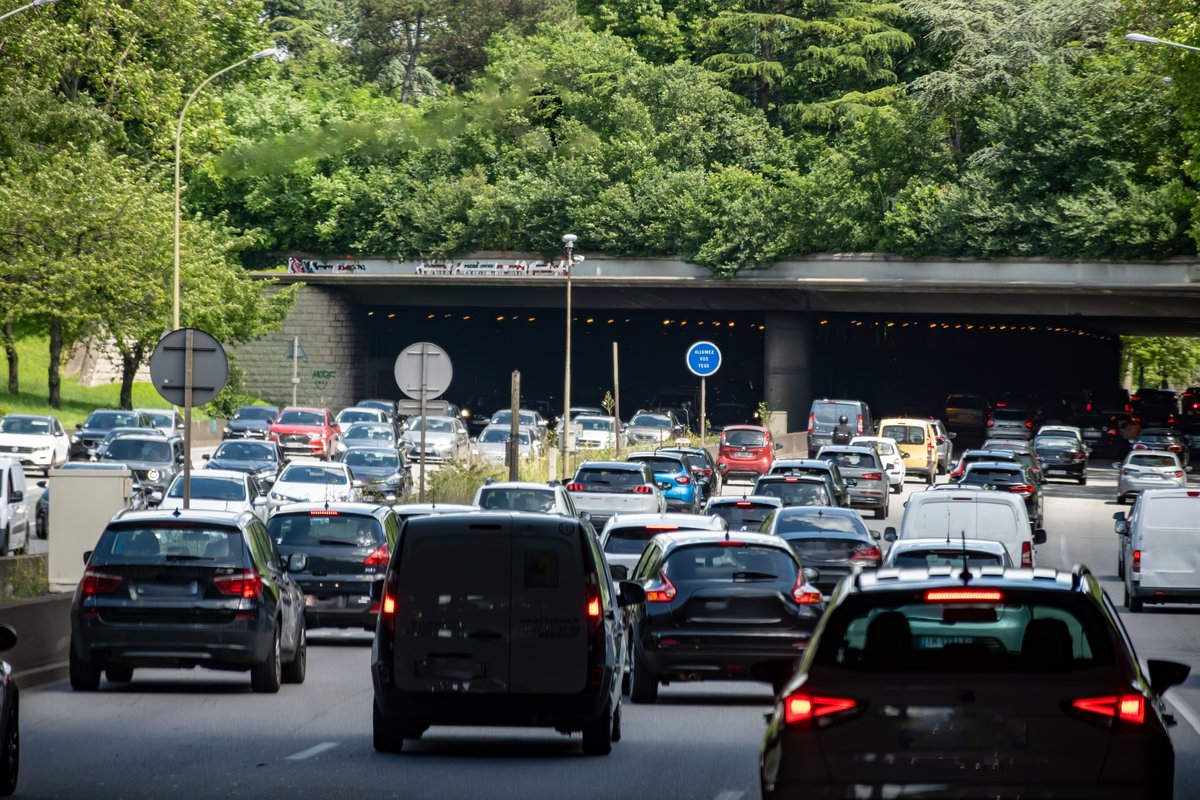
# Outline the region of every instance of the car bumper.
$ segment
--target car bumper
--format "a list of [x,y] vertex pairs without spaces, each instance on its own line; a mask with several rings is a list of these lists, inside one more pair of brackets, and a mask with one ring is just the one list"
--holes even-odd
[[760,634],[703,632],[691,632],[684,630],[667,630],[650,634],[642,639],[642,662],[653,674],[663,677],[679,676],[685,678],[745,678],[761,666],[785,664],[799,658],[809,642],[810,632],[799,630],[773,632]]
[[768,472],[771,465],[761,460],[751,460],[721,459],[717,463],[717,469],[725,479],[750,477],[756,478]]
[[53,461],[53,450],[49,450],[30,453],[22,453],[10,454],[23,466],[28,467],[30,466],[43,468],[51,466]]
[[847,798],[866,800],[881,800],[895,798],[917,798],[923,800],[960,800],[984,798],[1037,798],[1045,800],[1060,798],[1099,800],[1147,800],[1164,796],[1147,781],[1143,782],[1115,784],[1111,782],[1071,784],[1050,784],[1044,783],[1022,784],[981,783],[956,786],[932,783],[832,783],[800,782],[789,784],[762,784],[762,800],[802,798],[806,800],[843,800]]
[[1118,484],[1118,494],[1136,494],[1144,491],[1163,488],[1182,488],[1186,487],[1186,478],[1184,479],[1160,480],[1134,480],[1122,479]]
[[888,494],[886,485],[882,485],[877,488],[873,487],[850,487],[848,491],[851,507],[882,508],[888,505]]
[[1043,464],[1043,473],[1046,478],[1063,477],[1079,478],[1086,475],[1087,468],[1086,461],[1080,461],[1068,463]]
[[1130,580],[1128,584],[1130,588],[1130,595],[1151,603],[1156,602],[1185,603],[1200,603],[1200,584],[1194,588],[1156,586],[1137,581]]
[[340,578],[336,580],[325,580],[297,577],[297,582],[305,594],[305,622],[308,627],[363,628],[374,630],[378,613],[371,598],[374,585],[382,583],[382,577],[368,580]]
[[190,667],[201,666],[216,668],[246,669],[266,659],[272,646],[273,626],[259,614],[253,620],[238,620],[226,624],[192,625],[112,624],[76,615],[73,619],[71,645],[77,656],[96,663],[116,663],[138,666]]

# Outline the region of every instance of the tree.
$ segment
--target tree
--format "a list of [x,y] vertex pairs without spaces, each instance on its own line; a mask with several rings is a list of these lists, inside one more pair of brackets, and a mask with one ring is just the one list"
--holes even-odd
[[1200,377],[1200,338],[1121,336],[1124,374],[1132,374],[1139,386],[1147,386],[1146,378],[1151,378],[1154,385],[1173,385],[1180,386],[1194,384]]
[[444,24],[446,15],[451,5],[450,0],[356,0],[357,25],[353,46],[368,77],[384,84],[399,84],[401,103],[411,103],[416,95],[422,55],[435,31]]

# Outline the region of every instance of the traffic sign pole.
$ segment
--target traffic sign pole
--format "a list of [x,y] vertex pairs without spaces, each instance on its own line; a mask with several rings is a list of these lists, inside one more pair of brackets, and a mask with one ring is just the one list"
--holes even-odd
[[702,450],[705,446],[706,432],[706,378],[700,377],[700,418],[699,422],[700,432],[700,442]]
[[183,498],[183,506],[185,510],[190,509],[191,446],[192,434],[192,419],[194,356],[195,339],[193,329],[187,329],[185,343],[185,360],[184,413],[185,429],[184,433]]
[[436,345],[428,342],[420,342],[407,346],[397,357],[394,372],[398,387],[408,398],[418,400],[421,429],[419,441],[420,452],[419,456],[420,480],[418,491],[419,502],[424,503],[426,490],[426,453],[427,401],[442,396],[451,381],[453,373],[452,364],[446,352]]
[[425,503],[426,481],[426,444],[427,422],[428,372],[429,351],[427,343],[422,342],[420,353],[421,368],[420,417],[421,430],[420,439],[420,453],[419,460],[420,470],[419,503]]

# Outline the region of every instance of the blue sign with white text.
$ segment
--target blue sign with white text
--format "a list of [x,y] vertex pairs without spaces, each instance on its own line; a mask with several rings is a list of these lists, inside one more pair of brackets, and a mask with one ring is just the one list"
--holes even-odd
[[688,369],[695,375],[699,377],[710,377],[718,371],[721,363],[721,352],[715,344],[705,341],[699,341],[690,346],[687,352],[686,361]]

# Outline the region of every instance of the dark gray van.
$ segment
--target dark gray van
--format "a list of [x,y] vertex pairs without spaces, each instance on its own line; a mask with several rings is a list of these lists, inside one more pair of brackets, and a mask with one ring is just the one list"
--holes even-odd
[[404,524],[384,580],[382,601],[372,654],[374,748],[380,752],[399,752],[405,739],[417,739],[432,725],[480,725],[550,727],[564,733],[582,731],[583,753],[604,755],[620,737],[622,684],[626,657],[624,617],[617,608],[643,602],[644,591],[638,583],[614,583],[591,530],[577,519],[556,515],[504,512],[483,512],[409,518]]
[[834,444],[833,437],[834,429],[838,426],[840,417],[845,416],[853,436],[862,435],[874,435],[875,423],[868,405],[864,401],[843,399],[817,399],[812,402],[808,423],[808,449],[810,458],[814,458],[822,447]]

